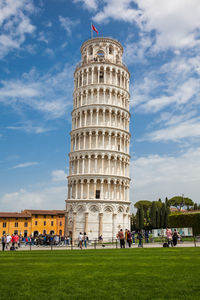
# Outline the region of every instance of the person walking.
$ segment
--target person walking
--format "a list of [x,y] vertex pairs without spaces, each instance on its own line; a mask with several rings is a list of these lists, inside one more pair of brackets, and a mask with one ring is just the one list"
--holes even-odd
[[135,244],[135,233],[136,232],[132,231],[132,243]]
[[167,228],[166,229],[166,235],[169,247],[171,245],[173,247],[172,237],[172,233],[171,229]]
[[149,243],[149,233],[146,229],[145,234],[145,243]]
[[10,247],[11,237],[9,233],[6,238],[6,249],[10,249]]
[[173,242],[173,246],[176,246],[177,244],[178,236],[178,234],[175,228],[174,230],[172,240]]
[[2,251],[5,251],[6,241],[6,235],[3,235],[1,239],[2,245]]
[[78,238],[79,242],[79,246],[81,250],[82,249],[82,245],[83,237],[82,233],[80,231]]
[[127,236],[127,240],[129,248],[131,248],[132,240],[132,235],[130,231],[128,229]]
[[140,248],[144,247],[142,245],[143,236],[141,231],[138,231],[138,233],[137,238],[139,242],[138,243],[138,247]]
[[123,230],[122,229],[118,232],[117,237],[120,241],[120,246],[121,248],[125,248],[124,235]]
[[86,249],[87,247],[87,235],[85,231],[84,233],[84,245]]

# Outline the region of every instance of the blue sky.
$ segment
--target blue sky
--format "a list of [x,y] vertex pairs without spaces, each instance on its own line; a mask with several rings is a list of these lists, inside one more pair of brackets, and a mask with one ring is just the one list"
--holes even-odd
[[131,123],[130,128],[132,136],[131,143],[131,199],[133,203],[141,199],[156,200],[183,194],[199,203],[200,181],[200,23],[200,5],[198,0],[170,0],[166,1],[154,0],[57,0],[41,1],[21,0],[0,0],[0,162],[0,211],[17,211],[25,208],[64,209],[67,192],[68,154],[70,147],[69,133],[71,129],[71,119],[73,84],[73,72],[76,65],[80,60],[80,45],[90,37],[90,22],[94,24],[99,31],[99,36],[110,36],[120,41],[124,48],[124,61],[128,66],[131,76]]

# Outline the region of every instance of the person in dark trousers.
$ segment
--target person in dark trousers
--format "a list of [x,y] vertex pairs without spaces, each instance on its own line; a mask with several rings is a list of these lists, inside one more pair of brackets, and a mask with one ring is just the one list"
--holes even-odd
[[138,238],[139,244],[138,242],[138,247],[143,247],[142,244],[143,236],[141,232],[142,231],[138,231],[137,240]]
[[178,234],[175,228],[174,230],[172,238],[173,244],[175,247],[177,244],[178,236]]
[[117,237],[120,241],[120,246],[121,248],[125,248],[124,235],[123,230],[122,229],[118,232]]
[[149,243],[149,234],[147,230],[145,232],[145,243]]
[[6,236],[4,235],[3,235],[1,240],[2,242],[2,251],[5,251],[6,240]]
[[130,231],[128,229],[127,236],[127,240],[129,248],[131,247],[132,241],[132,235]]

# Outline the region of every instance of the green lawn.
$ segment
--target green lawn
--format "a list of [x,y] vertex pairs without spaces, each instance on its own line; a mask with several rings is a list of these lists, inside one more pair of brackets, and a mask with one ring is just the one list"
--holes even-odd
[[16,252],[0,252],[0,299],[15,299],[37,299],[41,300],[58,299],[152,299],[200,299],[200,248],[158,248],[156,249],[123,249],[81,250],[66,251],[64,250],[48,251]]

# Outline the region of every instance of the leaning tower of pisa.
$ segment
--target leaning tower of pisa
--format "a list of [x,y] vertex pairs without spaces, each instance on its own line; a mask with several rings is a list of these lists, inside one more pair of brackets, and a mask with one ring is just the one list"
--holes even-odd
[[111,38],[105,38],[95,38],[85,41],[81,48],[81,61],[76,68],[74,74],[74,85],[71,140],[71,149],[69,156],[68,197],[66,201],[66,234],[72,236],[73,240],[77,239],[79,232],[86,232],[90,239],[96,239],[102,235],[104,240],[109,240],[116,237],[117,232],[122,228],[124,230],[130,228],[130,212],[129,189],[130,184],[129,169],[129,145],[130,141],[129,124],[130,115],[129,110],[129,81],[130,75],[127,68],[122,61],[123,47],[119,42]]

